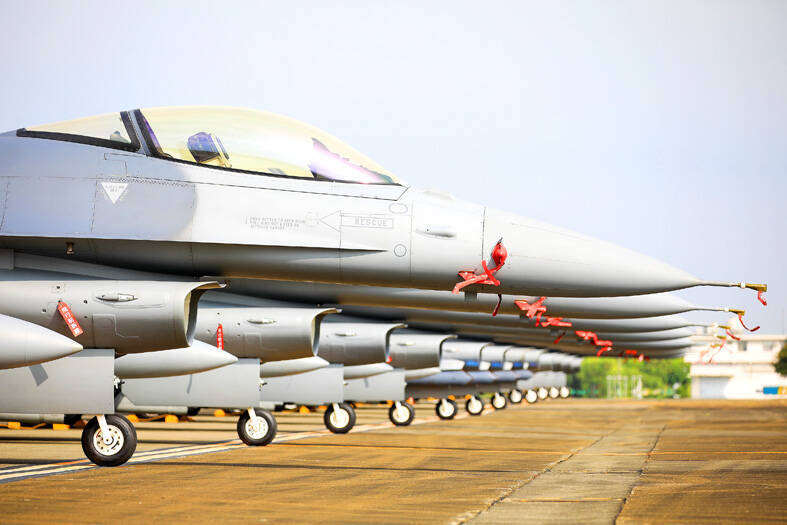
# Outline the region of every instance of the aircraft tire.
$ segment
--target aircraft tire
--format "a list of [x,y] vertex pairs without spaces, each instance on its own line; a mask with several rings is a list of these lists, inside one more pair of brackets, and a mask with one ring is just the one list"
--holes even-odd
[[473,396],[466,401],[465,408],[469,415],[478,416],[483,412],[484,405],[481,399],[475,396]]
[[406,411],[406,417],[402,417],[403,413],[397,409],[397,405],[393,404],[389,409],[389,418],[392,423],[397,426],[407,426],[411,424],[415,416],[415,410],[413,406],[406,402],[401,402],[399,406]]
[[493,407],[497,410],[501,410],[507,408],[507,400],[505,396],[499,393],[495,393],[492,398],[491,403]]
[[527,390],[524,395],[525,399],[527,403],[532,404],[538,401],[539,398],[537,392],[534,390]]
[[567,386],[564,386],[560,387],[560,397],[562,398],[566,398],[570,397],[570,390]]
[[435,411],[437,415],[440,419],[447,420],[451,420],[456,416],[458,409],[457,403],[453,399],[444,398],[437,402],[435,407]]
[[104,466],[108,467],[121,465],[127,462],[136,450],[137,442],[137,436],[135,428],[128,419],[121,415],[115,414],[109,414],[104,416],[112,439],[109,444],[104,443],[102,434],[97,417],[93,417],[86,425],[81,436],[82,448],[87,458],[98,466]]
[[522,392],[517,389],[513,389],[508,395],[509,400],[513,404],[518,404],[522,402],[523,398]]
[[558,388],[554,387],[549,387],[548,392],[549,398],[554,399],[558,398],[559,396],[559,392]]
[[329,405],[324,415],[324,423],[327,429],[334,433],[341,434],[349,432],[353,427],[356,421],[356,415],[355,411],[351,405],[347,403],[337,403],[339,410],[335,413],[333,404]]
[[237,425],[237,432],[240,439],[248,446],[263,446],[268,444],[275,438],[277,431],[277,423],[275,417],[269,412],[259,408],[255,408],[257,422],[256,426],[252,421],[248,411],[244,411],[239,417]]

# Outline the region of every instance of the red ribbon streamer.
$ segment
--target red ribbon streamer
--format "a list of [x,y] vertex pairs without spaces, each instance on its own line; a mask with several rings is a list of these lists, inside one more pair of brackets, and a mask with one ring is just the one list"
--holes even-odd
[[548,327],[552,326],[559,327],[571,327],[572,323],[569,321],[563,321],[561,317],[552,317],[546,316],[546,321],[540,321],[540,327]]
[[475,272],[463,271],[457,272],[463,281],[456,284],[452,291],[453,295],[457,293],[463,288],[472,284],[483,284],[495,286],[499,286],[501,282],[493,276],[499,269],[503,267],[507,259],[507,251],[503,244],[501,239],[494,247],[492,253],[492,258],[496,265],[494,268],[488,268],[486,261],[482,261],[482,266],[485,273],[477,274]]
[[729,329],[726,329],[726,334],[733,339],[740,342],[741,338],[736,336],[732,333],[731,333]]
[[493,311],[492,316],[496,316],[498,313],[501,306],[502,300],[502,294],[498,294],[498,301]]
[[538,315],[540,321],[540,314],[545,313],[547,309],[543,304],[544,300],[546,300],[546,296],[542,296],[536,301],[532,303],[532,304],[525,300],[515,300],[514,302],[517,307],[525,313],[526,317],[531,319]]
[[741,314],[738,314],[738,318],[743,328],[750,332],[754,332],[760,329],[760,325],[753,328],[748,328],[744,323],[743,318]]
[[767,306],[767,302],[763,294],[763,291],[761,290],[760,289],[757,293],[757,297],[759,301],[764,305],[762,306]]

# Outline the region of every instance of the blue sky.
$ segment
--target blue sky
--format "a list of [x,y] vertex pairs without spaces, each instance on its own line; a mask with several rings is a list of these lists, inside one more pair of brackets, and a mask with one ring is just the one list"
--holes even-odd
[[608,240],[664,260],[705,279],[768,282],[769,308],[761,308],[750,291],[699,289],[680,294],[701,304],[746,307],[748,321],[771,333],[784,331],[787,276],[787,1],[587,1],[567,2],[273,2],[4,2],[0,26],[0,130],[131,108],[159,105],[210,104],[245,106],[285,114],[321,127],[359,149],[414,186],[441,188],[461,198],[529,216]]

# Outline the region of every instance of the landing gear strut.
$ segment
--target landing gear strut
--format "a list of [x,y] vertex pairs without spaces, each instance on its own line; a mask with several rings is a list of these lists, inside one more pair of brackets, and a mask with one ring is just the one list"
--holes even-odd
[[88,459],[100,466],[117,466],[126,463],[136,450],[137,442],[137,435],[134,427],[125,416],[114,414],[94,416],[87,424],[83,430],[81,440],[83,450]]
[[435,410],[439,418],[445,420],[449,420],[454,418],[458,410],[457,404],[454,400],[446,398],[442,398],[436,405]]
[[239,418],[237,425],[237,431],[240,438],[246,445],[253,446],[263,446],[268,444],[275,438],[277,431],[277,424],[273,415],[267,411],[259,408],[251,408],[243,412]]
[[480,415],[483,411],[484,405],[481,399],[476,396],[471,396],[466,402],[465,407],[467,412],[471,415],[476,416]]
[[406,402],[396,401],[389,409],[389,418],[392,423],[397,426],[408,426],[413,420],[415,416],[415,411],[413,406]]
[[329,406],[324,415],[324,421],[326,428],[332,432],[341,434],[349,432],[353,427],[356,421],[356,416],[355,411],[349,403],[334,403]]

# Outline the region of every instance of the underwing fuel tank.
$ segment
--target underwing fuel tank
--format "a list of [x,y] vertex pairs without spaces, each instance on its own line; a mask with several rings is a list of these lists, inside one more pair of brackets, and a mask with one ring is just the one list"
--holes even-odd
[[196,339],[211,344],[216,344],[218,327],[221,325],[223,332],[224,349],[237,357],[248,358],[258,358],[264,362],[298,359],[316,356],[319,350],[321,325],[324,317],[339,311],[333,308],[235,306],[204,302],[200,304],[197,320]]
[[386,362],[389,356],[390,338],[393,330],[405,327],[400,323],[364,322],[338,322],[331,320],[322,324],[320,342],[319,356],[333,363],[343,364],[347,366],[366,365]]
[[[741,286],[764,291],[765,285],[704,281],[662,262],[615,245],[528,218],[460,200],[440,191],[411,189],[372,160],[319,129],[287,118],[259,111],[224,107],[149,108],[27,128],[0,134],[0,200],[3,214],[0,244],[9,249],[132,269],[183,275],[259,278],[450,290],[463,279],[484,276],[483,262],[487,262],[499,284],[494,286],[477,279],[464,291],[572,297],[592,297],[648,294],[702,285]],[[70,203],[71,214],[51,204],[54,195]],[[506,249],[506,260],[496,258],[498,244]]]
[[260,378],[278,377],[308,372],[321,369],[330,366],[329,362],[317,356],[303,358],[266,362],[260,365]]
[[456,338],[456,335],[431,333],[403,330],[392,333],[390,337],[390,365],[408,370],[439,367],[443,343],[448,340]]
[[[193,341],[197,315],[197,302],[204,291],[222,286],[215,282],[196,282],[79,280],[0,281],[0,313],[28,321],[75,339],[85,348],[115,349],[118,354],[136,353],[187,347]],[[74,334],[64,320],[59,308],[65,304],[83,332]]]
[[121,379],[166,377],[194,374],[222,367],[237,362],[238,358],[231,354],[208,344],[195,340],[190,347],[184,348],[124,355],[115,359],[115,375]]
[[0,369],[5,369],[33,365],[61,358],[78,352],[83,349],[82,345],[62,335],[32,323],[19,319],[0,314]]

